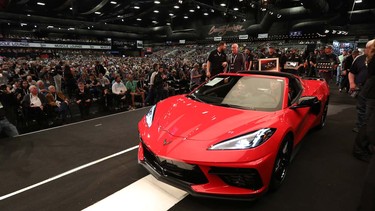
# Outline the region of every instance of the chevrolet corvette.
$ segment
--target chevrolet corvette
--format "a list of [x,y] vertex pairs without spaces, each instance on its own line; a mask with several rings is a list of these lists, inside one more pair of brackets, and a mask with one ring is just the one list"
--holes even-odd
[[316,78],[303,78],[288,73],[251,71],[236,73],[223,73],[212,78],[188,94],[170,97],[154,105],[138,124],[140,142],[138,152],[138,161],[143,166],[154,176],[159,180],[186,191],[194,196],[230,199],[250,200],[258,197],[270,190],[276,190],[283,182],[287,174],[289,165],[298,145],[309,130],[315,128],[323,128],[326,122],[329,98],[329,88],[324,79]]

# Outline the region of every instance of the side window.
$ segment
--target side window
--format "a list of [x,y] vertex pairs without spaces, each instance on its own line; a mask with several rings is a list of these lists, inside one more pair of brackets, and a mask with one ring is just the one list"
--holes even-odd
[[288,104],[289,106],[293,104],[297,99],[301,91],[301,88],[299,82],[298,83],[297,79],[289,79],[289,83],[288,98]]

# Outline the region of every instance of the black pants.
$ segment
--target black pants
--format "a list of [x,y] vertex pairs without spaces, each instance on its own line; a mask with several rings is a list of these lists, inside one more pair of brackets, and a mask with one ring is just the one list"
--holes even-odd
[[91,104],[90,103],[86,103],[82,102],[79,105],[80,115],[81,113],[81,118],[84,119],[89,117]]
[[[358,210],[365,211],[375,211],[375,155],[373,154],[371,159],[368,168],[365,178],[360,204]],[[373,153],[375,144],[375,99],[367,99],[367,103],[366,112],[369,115],[365,125],[360,129],[358,136],[361,135],[365,138],[370,149],[372,149],[372,153]],[[370,114],[367,110],[370,109]],[[361,143],[366,145],[366,142]],[[364,132],[366,134],[360,134]]]
[[375,143],[374,138],[374,130],[375,126],[374,124],[375,104],[375,99],[367,99],[366,102],[366,113],[365,115],[367,118],[364,123],[360,129],[358,134],[357,134],[353,148],[353,152],[354,154],[358,154],[369,153],[368,148],[369,145],[372,139],[373,142],[371,143]]

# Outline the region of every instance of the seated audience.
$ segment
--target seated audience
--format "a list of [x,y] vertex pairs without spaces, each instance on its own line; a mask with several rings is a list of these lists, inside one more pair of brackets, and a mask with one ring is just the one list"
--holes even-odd
[[135,98],[136,96],[140,96],[142,101],[142,106],[144,106],[145,98],[145,93],[140,90],[137,86],[137,82],[133,80],[133,76],[131,75],[128,76],[128,81],[126,82],[126,86],[127,90],[129,90],[132,102],[132,107],[134,110],[135,106]]
[[83,82],[79,82],[78,85],[78,90],[76,94],[76,103],[78,104],[82,120],[89,117],[90,108],[92,104],[92,97],[89,91],[85,86]]
[[53,111],[57,113],[61,119],[63,123],[66,121],[67,114],[69,110],[68,103],[69,105],[69,101],[67,97],[61,92],[56,92],[56,88],[52,85],[48,87],[49,92],[48,93],[46,96],[47,101],[49,106],[51,107]]
[[47,104],[47,101],[44,95],[38,92],[38,88],[34,85],[31,85],[29,88],[30,94],[26,94],[23,99],[22,101],[22,105],[26,114],[27,121],[28,120],[36,120],[40,126],[45,124],[46,116],[44,109]]

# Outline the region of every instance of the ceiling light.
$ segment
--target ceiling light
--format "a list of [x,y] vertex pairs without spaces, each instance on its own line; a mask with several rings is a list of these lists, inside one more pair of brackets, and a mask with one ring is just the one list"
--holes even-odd
[[58,29],[61,30],[60,26]]
[[120,18],[123,16],[119,15],[116,17]]
[[206,16],[210,15],[206,12],[203,14]]
[[183,3],[183,0],[181,0],[177,1],[181,4]]
[[47,26],[47,28],[54,28],[54,26],[50,25],[51,26]]
[[117,2],[115,1],[110,1],[111,4],[117,4]]
[[269,11],[269,15],[273,15],[274,13],[271,11]]
[[334,30],[333,29],[332,34],[336,34],[336,30]]
[[37,2],[37,6],[38,5],[44,6],[46,4],[43,2]]
[[174,14],[172,13],[170,13],[169,16],[174,16]]
[[73,10],[73,8],[71,7],[68,9]]
[[124,19],[122,19],[122,22],[124,22]]
[[252,3],[249,5],[253,8],[255,8],[255,4],[253,3]]
[[240,9],[236,7],[232,9],[235,11],[238,11]]
[[174,6],[175,9],[179,9],[180,7],[177,5]]
[[154,10],[154,13],[159,13],[159,11],[158,10]]
[[194,9],[190,9],[189,12],[195,12],[195,10]]
[[244,0],[239,0],[239,2],[242,2]]
[[188,19],[188,16],[184,16],[184,19]]
[[211,9],[211,12],[214,13],[216,11],[213,9]]
[[37,25],[34,25],[35,28],[37,28]]
[[244,23],[246,20],[247,19],[243,19]]
[[154,1],[155,4],[160,4],[160,1]]
[[[28,25],[26,24],[28,23],[22,23],[19,25],[24,26]],[[8,25],[10,25],[9,23]]]
[[102,13],[98,11],[97,11],[94,13],[100,15]]
[[169,26],[172,24],[168,22],[165,24]]
[[32,15],[28,14],[26,15],[29,17]]
[[68,28],[68,30],[75,30],[75,28]]
[[225,7],[227,5],[225,3],[221,3],[220,6]]
[[139,6],[135,6],[132,8],[136,9],[140,9],[140,7]]
[[281,14],[277,14],[277,18],[279,19],[283,16]]
[[154,20],[153,19],[152,23],[157,24],[158,22]]
[[201,6],[197,5],[197,9],[200,9],[200,7]]
[[267,10],[266,8],[261,8],[261,12],[262,10],[263,12]]
[[356,4],[361,3],[362,3],[362,0],[355,0],[355,2]]
[[89,29],[90,29],[90,27],[86,27]]
[[143,20],[140,18],[135,19],[138,21],[139,21]]

